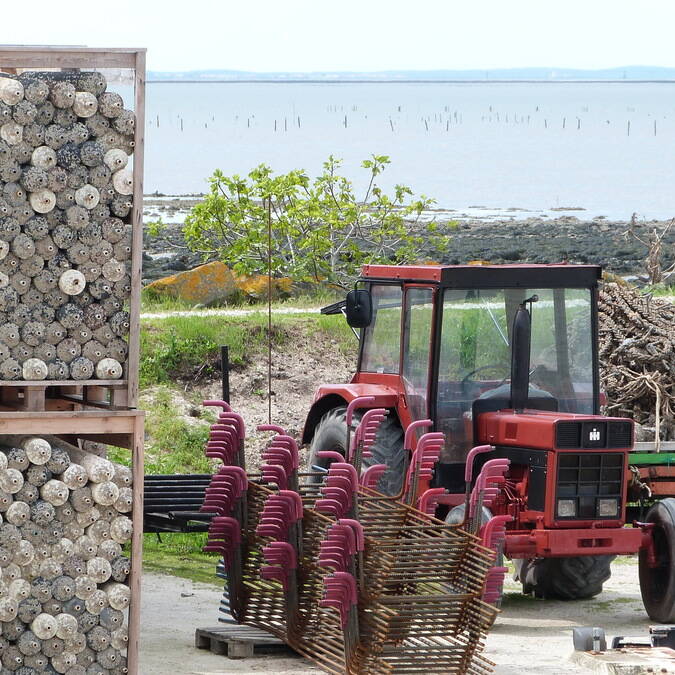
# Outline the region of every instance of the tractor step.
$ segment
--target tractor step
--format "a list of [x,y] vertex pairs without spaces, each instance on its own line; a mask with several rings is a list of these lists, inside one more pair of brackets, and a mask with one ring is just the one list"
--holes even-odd
[[273,635],[254,627],[243,625],[228,625],[209,628],[197,628],[195,634],[195,646],[199,649],[206,649],[216,654],[226,656],[231,659],[241,659],[263,654],[267,655],[274,654],[281,655],[296,654],[286,643]]

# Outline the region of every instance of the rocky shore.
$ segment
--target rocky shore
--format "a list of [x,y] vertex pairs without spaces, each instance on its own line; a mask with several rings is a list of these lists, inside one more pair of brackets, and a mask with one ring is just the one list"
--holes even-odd
[[[564,261],[579,263],[596,263],[617,274],[624,276],[636,276],[642,273],[646,249],[641,243],[624,235],[629,226],[627,221],[610,221],[601,217],[593,220],[584,220],[582,210],[576,215],[564,215],[546,218],[540,216],[511,218],[483,218],[458,216],[448,212],[438,211],[435,215],[437,222],[446,228],[451,237],[450,245],[438,261],[450,264],[458,264],[480,259],[494,263],[550,263]],[[187,250],[182,233],[182,225],[186,216],[200,198],[195,195],[173,197],[149,195],[144,200],[144,216],[146,227],[144,246],[143,277],[146,283],[165,276],[189,269],[203,262],[200,256]],[[675,262],[675,228],[663,239],[663,262],[665,267]],[[660,229],[666,223],[658,221],[639,221],[634,230],[645,240],[655,227]],[[149,235],[148,224],[161,219],[165,226],[160,237]],[[428,258],[439,259],[437,251],[427,251]]]

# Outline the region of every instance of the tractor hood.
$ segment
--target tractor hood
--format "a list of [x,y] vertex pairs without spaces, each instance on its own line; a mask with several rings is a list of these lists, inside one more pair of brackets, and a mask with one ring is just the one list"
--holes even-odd
[[479,415],[477,428],[478,432],[477,445],[485,444],[547,450],[554,449],[600,449],[611,448],[616,449],[633,448],[633,421],[628,419],[524,409],[523,413],[517,413],[511,409],[494,412],[487,412]]

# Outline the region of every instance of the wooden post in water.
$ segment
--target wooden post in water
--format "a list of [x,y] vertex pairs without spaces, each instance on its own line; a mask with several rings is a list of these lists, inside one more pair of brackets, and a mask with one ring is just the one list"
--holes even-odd
[[631,126],[630,120],[628,120],[627,125],[627,136],[630,136],[630,124]]

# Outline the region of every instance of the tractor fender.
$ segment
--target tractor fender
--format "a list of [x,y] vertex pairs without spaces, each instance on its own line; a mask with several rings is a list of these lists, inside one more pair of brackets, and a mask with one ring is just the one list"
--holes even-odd
[[396,410],[399,399],[399,393],[393,388],[377,384],[357,383],[349,384],[323,385],[317,391],[307,416],[302,436],[302,444],[310,443],[313,437],[315,428],[325,413],[334,408],[348,404],[357,397],[366,396],[373,396],[374,400],[369,407],[381,407]]

